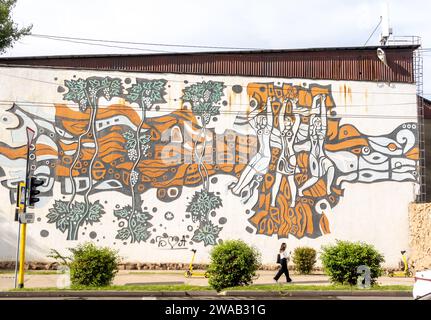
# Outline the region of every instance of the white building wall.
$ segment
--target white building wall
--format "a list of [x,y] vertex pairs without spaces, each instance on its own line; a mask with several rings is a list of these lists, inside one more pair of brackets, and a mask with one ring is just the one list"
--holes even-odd
[[[22,148],[26,143],[26,125],[39,132],[35,149],[42,150],[41,144],[53,146],[52,150],[37,155],[34,169],[44,172],[40,167],[45,166],[50,185],[43,191],[41,199],[34,210],[37,218],[35,223],[28,225],[27,246],[27,260],[44,261],[51,247],[66,252],[66,248],[88,241],[118,249],[125,261],[156,262],[189,262],[191,248],[198,249],[197,262],[208,262],[212,244],[222,240],[239,238],[259,248],[264,263],[273,263],[281,242],[286,242],[289,250],[299,246],[310,246],[320,250],[322,245],[333,244],[337,240],[363,241],[374,245],[384,254],[387,266],[397,266],[401,250],[408,249],[408,205],[415,197],[415,147],[416,97],[414,84],[273,78],[207,76],[110,72],[43,68],[14,68],[0,67],[0,199],[3,204],[0,208],[0,261],[14,260],[18,225],[14,220],[15,204],[13,199],[16,182],[23,178],[25,167]],[[264,182],[260,182],[255,192],[245,205],[228,187],[239,180],[246,169],[241,168],[237,176],[217,172],[209,177],[209,188],[216,200],[221,200],[223,206],[209,210],[205,219],[193,221],[186,209],[196,192],[202,192],[202,184],[191,186],[184,183],[180,198],[169,202],[160,201],[157,197],[157,188],[153,187],[142,193],[136,190],[135,199],[140,196],[144,203],[138,209],[151,215],[145,228],[148,234],[141,234],[141,240],[132,238],[118,239],[119,230],[127,226],[127,220],[114,216],[114,211],[132,204],[132,195],[119,191],[131,187],[123,185],[120,189],[105,189],[89,194],[88,199],[91,205],[97,201],[104,207],[92,224],[83,222],[76,234],[77,240],[67,240],[68,229],[64,230],[55,222],[49,223],[49,216],[58,200],[68,204],[72,196],[65,186],[70,186],[70,177],[58,175],[59,168],[64,165],[58,129],[65,129],[58,117],[58,108],[72,108],[75,112],[79,112],[78,103],[62,99],[70,91],[64,80],[88,79],[95,76],[117,78],[125,88],[131,87],[138,79],[164,79],[164,102],[154,102],[146,114],[146,122],[164,116],[168,116],[182,107],[183,90],[194,84],[220,82],[224,85],[222,98],[209,103],[218,108],[220,113],[211,117],[206,133],[212,130],[221,135],[227,130],[256,137],[258,133],[250,125],[237,125],[238,117],[250,115],[254,107],[249,105],[253,99],[248,94],[251,83],[282,85],[291,84],[314,96],[311,89],[313,85],[328,89],[326,105],[328,119],[340,118],[339,126],[350,125],[357,129],[358,137],[370,145],[370,139],[383,145],[386,151],[370,149],[386,159],[387,172],[372,172],[373,183],[362,183],[358,177],[349,182],[337,183],[337,178],[343,175],[339,167],[347,162],[343,155],[351,154],[352,142],[337,147],[336,155],[329,158],[335,170],[335,179],[328,183],[326,170],[321,170],[319,180],[343,191],[332,208],[323,210],[328,222],[330,232],[326,234],[317,220],[312,223],[313,231],[300,236],[291,229],[280,234],[256,234],[258,228],[248,220],[256,213],[253,209],[261,196]],[[109,101],[102,97],[97,102],[98,118],[109,105],[119,104],[112,108],[114,117],[122,115],[117,132],[137,131],[133,121],[142,119],[140,106],[115,95]],[[196,237],[197,232],[206,226],[213,229],[214,237],[203,240]],[[320,196],[297,196],[297,204],[306,198],[317,202],[331,195],[324,194]],[[329,129],[326,129],[325,154],[329,144],[343,143],[343,139],[328,140]],[[322,210],[310,205],[313,216],[321,218]],[[135,120],[124,121],[132,113],[124,114],[124,109],[135,113]],[[125,142],[123,147],[125,162],[135,162],[129,159]],[[114,128],[110,127],[97,135],[99,140]],[[85,203],[84,195],[76,194],[74,201]],[[260,173],[263,179],[271,172],[275,175],[276,171],[268,169]],[[77,141],[79,134],[70,133],[69,142]],[[93,179],[93,189],[106,179]],[[259,150],[261,146],[254,137],[252,148]],[[150,140],[150,152],[160,141]],[[391,142],[396,146],[396,151],[386,149]],[[281,135],[273,131],[274,140]],[[88,173],[79,172],[80,176],[88,177]],[[281,104],[289,97],[282,95]],[[321,118],[323,113],[315,113],[315,117]],[[296,182],[295,187],[300,190],[301,183]],[[350,132],[345,140],[353,139]],[[149,157],[138,162],[145,164]],[[356,157],[363,157],[363,149]],[[398,160],[400,168],[393,168]],[[303,170],[298,165],[296,174]],[[397,170],[404,175],[393,175]],[[271,144],[272,151],[278,145]],[[108,171],[108,163],[102,161]],[[388,164],[394,157],[393,166]],[[145,175],[143,170],[138,179]],[[284,208],[286,215],[290,208]],[[196,124],[202,124],[198,118]]]

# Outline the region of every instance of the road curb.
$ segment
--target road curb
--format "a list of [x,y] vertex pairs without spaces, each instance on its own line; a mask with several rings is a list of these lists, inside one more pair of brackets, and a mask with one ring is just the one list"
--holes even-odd
[[412,297],[412,293],[408,291],[239,291],[228,290],[218,293],[213,290],[204,290],[200,291],[22,291],[24,292],[14,291],[0,292],[0,298],[27,298],[82,297],[145,297],[222,297],[272,297],[276,298],[281,297],[296,297],[300,298],[313,297],[340,297],[344,296],[355,297]]
[[40,291],[27,291],[25,292],[0,292],[0,298],[38,298],[69,297],[187,297],[186,291],[46,291],[48,292]]

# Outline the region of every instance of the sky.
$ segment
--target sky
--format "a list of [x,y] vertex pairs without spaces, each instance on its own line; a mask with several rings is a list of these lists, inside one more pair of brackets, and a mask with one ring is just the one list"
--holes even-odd
[[[389,20],[395,36],[422,36],[422,48],[431,48],[431,29],[429,25],[429,14],[431,10],[431,1],[427,0],[328,0],[324,1],[312,0],[305,1],[291,0],[181,0],[120,0],[18,0],[17,5],[13,12],[13,19],[21,26],[33,24],[32,34],[36,34],[120,41],[207,46],[217,46],[241,48],[274,49],[363,46],[379,22],[385,2],[389,2]],[[174,52],[197,51],[210,51],[216,49],[157,46],[138,46],[140,49],[124,49],[50,40],[28,35],[17,43],[1,57],[88,54],[154,53],[143,49]],[[431,50],[424,53],[424,95],[431,100]],[[367,45],[379,45],[381,29],[379,27]],[[135,45],[110,43],[106,45],[130,47]]]

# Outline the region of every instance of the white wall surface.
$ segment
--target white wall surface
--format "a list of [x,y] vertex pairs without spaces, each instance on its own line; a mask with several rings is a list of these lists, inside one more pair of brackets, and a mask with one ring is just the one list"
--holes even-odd
[[[120,78],[126,88],[134,83],[136,78],[167,80],[165,97],[166,103],[159,103],[160,111],[151,110],[147,114],[147,119],[169,114],[181,107],[182,90],[191,84],[209,80],[222,82],[226,87],[219,105],[221,114],[217,115],[218,121],[209,123],[207,128],[214,128],[217,134],[222,134],[225,130],[232,129],[241,134],[257,135],[251,127],[234,125],[238,112],[245,115],[250,109],[246,86],[252,83],[290,83],[308,88],[310,84],[330,85],[337,116],[341,118],[340,125],[347,124],[353,125],[366,139],[370,136],[384,137],[404,123],[416,122],[416,107],[415,86],[411,84],[296,79],[181,75],[175,74],[154,74],[38,68],[16,68],[0,67],[0,165],[1,169],[0,202],[0,260],[14,260],[18,225],[14,220],[15,204],[10,201],[10,188],[6,187],[7,181],[18,181],[25,168],[25,159],[9,159],[3,154],[7,148],[17,148],[26,144],[25,126],[40,129],[30,117],[7,111],[15,103],[30,114],[37,115],[55,126],[55,104],[61,103],[77,109],[76,103],[62,99],[67,90],[64,80],[85,79],[92,76]],[[291,234],[286,238],[278,239],[277,235],[255,234],[256,229],[248,220],[253,214],[252,209],[258,198],[258,192],[245,204],[228,189],[229,184],[238,180],[235,176],[216,174],[218,182],[210,184],[210,192],[218,192],[224,206],[215,210],[217,215],[208,217],[213,224],[222,228],[216,240],[241,239],[261,250],[263,263],[274,263],[277,250],[282,242],[287,242],[288,248],[292,250],[298,246],[310,246],[320,250],[322,245],[333,244],[337,240],[363,241],[372,244],[385,255],[385,266],[397,266],[401,250],[408,249],[408,203],[414,200],[415,181],[381,181],[372,183],[342,182],[344,194],[333,208],[325,212],[329,222],[330,233],[320,235],[315,238],[304,236],[299,239]],[[46,217],[56,200],[68,201],[72,195],[61,193],[62,180],[57,179],[49,196],[43,197],[34,210],[38,221],[28,225],[27,260],[45,260],[50,247],[64,252],[69,248],[86,241],[118,249],[125,261],[158,262],[190,262],[190,249],[196,248],[198,252],[196,262],[208,262],[211,245],[206,245],[202,242],[189,243],[200,224],[186,217],[186,208],[195,193],[201,190],[201,186],[183,187],[181,197],[171,202],[163,202],[157,199],[155,188],[140,195],[151,216],[151,236],[145,241],[131,243],[130,239],[122,240],[116,239],[120,221],[113,214],[114,210],[131,203],[131,197],[115,190],[109,190],[89,195],[90,203],[99,199],[105,213],[101,216],[100,221],[79,227],[78,240],[66,240],[67,230],[64,234]],[[156,245],[165,232],[170,237],[187,235],[186,250],[178,248],[173,239],[163,247]],[[123,99],[115,98],[109,102],[102,98],[99,101],[99,110],[114,102],[130,106]],[[231,90],[234,85],[242,86],[242,92],[238,94]],[[168,221],[164,214],[169,211],[174,214],[174,218]],[[225,217],[227,221],[221,225],[219,218]],[[130,85],[124,83],[125,78],[131,78]],[[65,88],[64,92],[56,91],[59,86]],[[83,196],[77,195],[76,200],[83,201]],[[23,125],[15,129],[21,120]],[[251,227],[252,233],[245,230]],[[227,105],[221,104],[222,99]]]

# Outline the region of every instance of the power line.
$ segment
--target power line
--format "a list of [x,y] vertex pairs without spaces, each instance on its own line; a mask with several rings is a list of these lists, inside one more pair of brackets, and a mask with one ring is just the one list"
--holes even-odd
[[[54,105],[61,105],[70,104],[69,108],[78,108],[77,106],[73,106],[74,103],[66,100],[60,101],[44,102],[30,101],[8,100],[0,100],[0,104],[5,105],[11,106],[13,103],[18,104],[30,106],[47,107],[51,107]],[[360,108],[375,107],[398,106],[417,106],[416,102],[406,102],[404,103],[399,103],[377,104],[339,104],[334,107],[336,108]],[[101,107],[108,107],[114,105],[122,105],[118,101],[117,103],[111,102],[113,103],[103,104],[99,103],[98,106]],[[250,104],[236,103],[232,103],[231,106],[237,106],[250,107]],[[131,105],[124,105],[124,109],[133,109],[140,110],[140,107],[134,107],[130,104]],[[177,103],[181,101],[181,99],[168,99],[166,103]],[[165,108],[165,110],[173,111],[178,110],[177,108]],[[120,99],[125,99],[122,97],[116,97]],[[160,104],[156,104],[160,106],[159,107],[165,103]],[[221,105],[219,106],[222,108],[224,107]],[[231,112],[237,112],[236,110]]]
[[176,53],[176,52],[160,50],[146,49],[142,48],[128,47],[119,46],[95,43],[91,43],[82,41],[66,39],[60,39],[48,37],[40,37],[42,38],[56,41],[60,41],[74,43],[90,45],[95,46],[100,46],[105,47],[116,48],[134,50],[150,52],[157,52],[172,53]]
[[[152,46],[171,47],[194,48],[217,49],[242,50],[269,50],[268,48],[256,47],[240,47],[222,46],[200,45],[175,44],[161,43],[144,42],[124,41],[101,39],[85,38],[77,37],[70,37],[53,35],[41,34],[30,34],[29,36],[41,38],[46,38],[54,40],[58,40],[62,39],[80,41],[99,42],[137,45]],[[366,45],[381,23],[381,16],[380,21],[371,35],[364,45]],[[135,49],[139,50],[141,48],[129,47],[120,47],[118,48],[131,49]],[[424,51],[431,51],[431,48],[421,48],[417,50]],[[152,50],[159,52],[170,52],[175,53],[174,51]],[[84,42],[85,45],[90,43]]]
[[[343,92],[340,90],[332,90],[331,93],[333,95],[337,93],[340,94],[356,94],[379,95],[395,95],[416,96],[416,92],[408,93],[410,92],[383,92],[361,91],[353,91]],[[10,74],[0,73],[0,76],[2,76],[20,79],[36,82],[44,83],[57,86],[63,86],[63,84],[61,83],[42,80],[36,79],[15,75]],[[223,85],[229,87],[238,86],[242,88],[243,90],[247,88],[246,86],[235,84],[231,84],[224,82]],[[162,78],[168,82],[179,83],[184,83],[184,81],[178,80]],[[195,81],[197,82],[187,80],[187,85],[199,83],[203,81]],[[281,79],[281,81],[272,81],[275,82],[289,83],[289,79]],[[10,65],[1,65],[0,63],[0,67],[7,67]],[[424,95],[431,95],[431,93],[424,93]],[[104,72],[104,70],[98,70],[98,72]],[[312,84],[316,83],[314,82],[319,80],[313,80]],[[302,79],[305,81],[309,81],[310,80]],[[305,86],[304,89],[308,89]]]
[[363,46],[365,47],[371,38],[374,34],[376,30],[377,30],[380,25],[382,21],[382,16],[380,16],[380,20],[379,22],[369,37]]
[[[101,39],[82,38],[74,37],[57,36],[53,35],[37,34],[31,34],[30,36],[42,38],[56,39],[61,40],[59,39],[76,40],[82,41],[101,42],[110,43],[127,44],[138,45],[153,46],[170,47],[193,48],[217,49],[245,50],[263,50],[262,48],[240,47],[219,46],[201,45],[172,44],[162,43],[139,42],[125,41],[120,41]],[[169,51],[164,51],[167,52]]]
[[[381,115],[375,114],[343,113],[332,116],[334,118],[348,118],[371,119],[384,119],[417,120],[417,115]],[[79,106],[73,105],[67,106],[63,103],[48,105],[41,105],[35,106],[34,103],[15,101],[16,105],[23,107],[23,106],[39,108],[60,109],[64,109],[79,110]],[[113,104],[107,105],[102,105],[98,104],[98,107],[106,106],[105,107],[111,106],[111,110],[120,111],[132,110],[135,111],[141,111],[142,109],[138,107],[134,107],[130,105],[117,105]],[[246,115],[250,113],[250,111],[244,110],[224,110],[219,110],[219,115]],[[190,110],[185,108],[180,108],[160,107],[159,109],[147,110],[147,112],[176,112]],[[0,105],[7,105],[4,103],[0,100]],[[334,110],[337,111],[340,107],[335,107]],[[11,105],[10,103],[6,104],[10,107]],[[294,113],[288,113],[292,115]],[[329,114],[328,117],[332,117]]]

